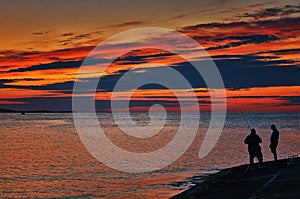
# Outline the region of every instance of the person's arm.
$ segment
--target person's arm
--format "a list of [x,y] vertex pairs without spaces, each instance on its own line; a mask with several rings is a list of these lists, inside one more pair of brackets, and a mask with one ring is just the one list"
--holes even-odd
[[279,131],[277,129],[276,137],[277,143],[279,139]]
[[244,141],[245,144],[248,144],[248,136],[247,136]]
[[274,136],[274,140],[273,141],[276,146],[278,145],[279,135],[279,131],[276,131],[275,135]]
[[270,137],[270,143],[269,147],[271,148],[274,143],[274,138],[273,131]]
[[258,136],[258,139],[259,143],[262,143],[262,139]]
[[270,140],[271,144],[272,145],[277,143],[278,141],[278,135],[276,131],[275,131],[273,132],[272,132]]

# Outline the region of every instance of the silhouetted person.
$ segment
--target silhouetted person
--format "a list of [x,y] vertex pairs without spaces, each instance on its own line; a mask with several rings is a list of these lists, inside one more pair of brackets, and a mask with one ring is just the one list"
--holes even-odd
[[274,160],[277,161],[277,152],[276,150],[278,145],[279,135],[279,131],[277,130],[275,125],[273,123],[271,126],[272,131],[273,129],[270,139],[270,143],[269,147],[271,148],[271,151],[274,157]]
[[248,150],[250,158],[250,165],[252,165],[254,161],[254,157],[257,157],[258,160],[261,165],[263,162],[263,155],[261,151],[261,148],[259,144],[262,143],[262,139],[256,134],[256,130],[254,128],[252,129],[251,130],[251,134],[247,136],[245,140],[244,141],[245,144],[248,144]]

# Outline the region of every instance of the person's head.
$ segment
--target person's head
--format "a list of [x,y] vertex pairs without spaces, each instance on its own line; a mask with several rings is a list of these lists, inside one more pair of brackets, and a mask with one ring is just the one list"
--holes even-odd
[[276,128],[276,127],[273,123],[271,126],[272,131],[273,130],[277,129]]
[[256,131],[253,127],[251,130],[251,134],[256,134]]

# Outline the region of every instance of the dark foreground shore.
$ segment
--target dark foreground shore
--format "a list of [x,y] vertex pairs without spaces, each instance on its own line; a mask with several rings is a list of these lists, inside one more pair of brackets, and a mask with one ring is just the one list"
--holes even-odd
[[203,198],[207,199],[224,198],[293,198],[300,198],[300,191],[299,187],[300,183],[300,158],[296,157],[280,160],[277,162],[272,161],[268,162],[265,162],[261,168],[256,164],[251,167],[244,165],[223,170],[210,176],[205,180],[197,185],[175,196],[171,197],[171,199],[199,199]]

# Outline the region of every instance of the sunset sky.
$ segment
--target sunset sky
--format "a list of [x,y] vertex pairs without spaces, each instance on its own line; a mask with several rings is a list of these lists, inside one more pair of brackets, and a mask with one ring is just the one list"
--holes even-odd
[[[78,70],[86,56],[102,41],[117,33],[135,28],[150,27],[158,27],[174,29],[191,37],[204,47],[215,62],[223,78],[226,90],[228,111],[237,112],[236,102],[244,112],[300,112],[300,1],[289,0],[275,1],[246,1],[230,0],[226,1],[216,0],[207,1],[191,0],[140,1],[136,0],[123,1],[119,0],[106,1],[102,0],[90,0],[86,1],[72,0],[32,0],[28,1],[2,0],[0,4],[1,37],[0,48],[0,108],[19,110],[39,110],[68,111],[72,110],[72,89]],[[110,111],[110,99],[113,87],[117,80],[127,71],[133,68],[139,73],[153,72],[157,67],[172,67],[189,77],[193,72],[186,60],[175,54],[159,49],[137,49],[122,55],[104,71],[104,86],[99,88],[95,97],[98,111]],[[177,99],[170,90],[157,86],[137,89],[132,97],[131,110],[136,111],[145,111],[151,104],[158,103],[166,106],[169,111],[178,111]],[[208,90],[200,79],[191,78],[190,82],[193,87],[189,92],[185,89],[179,90],[188,102],[190,92],[195,92],[198,98],[200,109],[209,110],[210,103]],[[113,48],[101,53],[100,59],[104,59],[111,54],[130,45],[135,40],[128,40],[117,43]],[[124,90],[117,93],[119,101],[128,91]],[[92,74],[85,79],[97,78],[97,74]],[[206,57],[195,57],[201,61]]]

